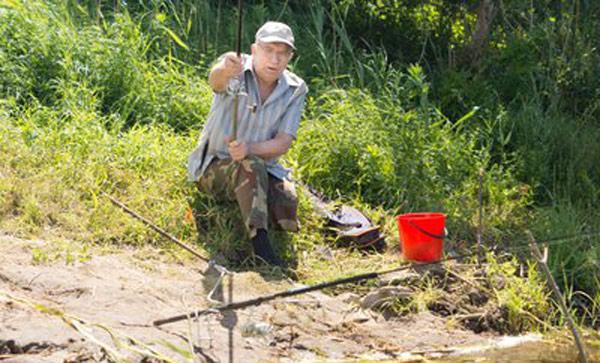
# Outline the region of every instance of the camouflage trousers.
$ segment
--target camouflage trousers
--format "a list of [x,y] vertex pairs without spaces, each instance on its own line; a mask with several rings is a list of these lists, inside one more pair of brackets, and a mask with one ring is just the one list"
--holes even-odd
[[246,229],[250,238],[254,237],[258,228],[268,230],[269,220],[277,227],[287,231],[296,232],[299,228],[297,217],[297,211],[298,201],[294,186],[290,181],[277,179],[268,173],[264,161],[256,156],[250,156],[243,160],[236,162],[231,159],[214,159],[198,182],[198,189],[203,192],[213,194],[218,201],[237,201]]

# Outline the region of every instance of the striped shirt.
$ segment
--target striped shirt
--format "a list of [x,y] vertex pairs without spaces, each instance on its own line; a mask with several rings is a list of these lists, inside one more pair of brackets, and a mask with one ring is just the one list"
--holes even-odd
[[[239,78],[233,76],[230,82],[230,89],[232,81],[239,79],[244,94],[239,96],[238,107],[238,127],[236,140],[248,143],[258,143],[272,139],[280,132],[284,132],[296,139],[298,128],[308,89],[304,81],[292,72],[285,70],[279,79],[275,88],[266,101],[262,104],[256,79],[252,65],[252,57],[248,55],[243,55],[244,64],[243,71]],[[233,105],[235,96],[227,92],[214,92],[212,106],[197,146],[188,157],[188,181],[195,182],[200,178],[212,160],[216,157],[220,159],[230,158],[227,145],[228,139],[232,132]],[[280,179],[284,179],[290,171],[278,164],[279,158],[265,160],[268,172]]]

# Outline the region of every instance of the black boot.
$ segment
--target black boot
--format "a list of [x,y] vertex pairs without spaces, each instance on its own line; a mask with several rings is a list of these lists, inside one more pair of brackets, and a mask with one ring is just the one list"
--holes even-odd
[[281,260],[273,250],[269,241],[268,232],[264,229],[258,229],[255,237],[250,240],[253,246],[254,253],[260,257],[268,263],[272,265],[281,266],[282,262]]

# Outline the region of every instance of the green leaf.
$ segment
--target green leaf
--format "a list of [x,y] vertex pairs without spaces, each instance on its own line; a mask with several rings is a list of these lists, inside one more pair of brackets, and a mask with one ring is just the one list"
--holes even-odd
[[477,106],[473,107],[471,111],[470,111],[465,115],[458,120],[452,127],[452,129],[458,128],[462,123],[470,118],[475,115],[475,113],[480,109],[478,108],[480,107]]
[[160,340],[156,342],[180,354],[184,357],[190,360],[193,360],[194,358],[193,354],[185,349],[178,346],[168,341],[164,340]]
[[187,45],[172,31],[168,28],[167,27],[163,27],[165,30],[174,41],[180,46],[186,50],[189,51],[189,49]]
[[22,6],[22,5],[19,1],[13,0],[0,0],[0,7],[10,8],[19,10]]

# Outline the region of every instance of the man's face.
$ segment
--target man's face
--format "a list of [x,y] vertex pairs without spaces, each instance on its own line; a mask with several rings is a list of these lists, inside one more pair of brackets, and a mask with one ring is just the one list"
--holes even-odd
[[292,50],[290,46],[284,43],[265,43],[257,42],[252,45],[252,52],[254,60],[254,70],[259,80],[265,82],[269,85],[276,82],[286,68],[292,56]]

